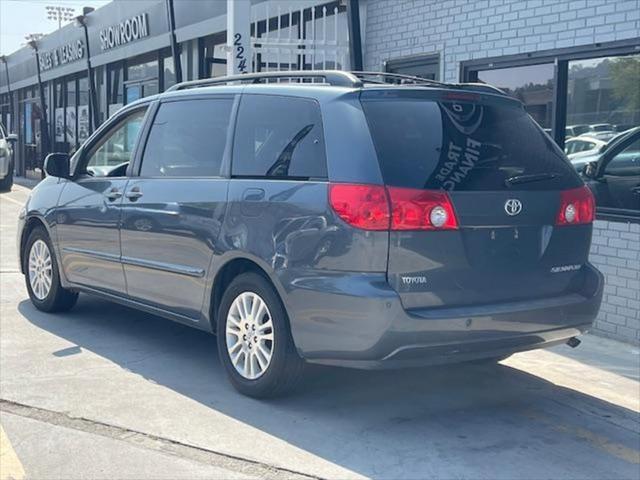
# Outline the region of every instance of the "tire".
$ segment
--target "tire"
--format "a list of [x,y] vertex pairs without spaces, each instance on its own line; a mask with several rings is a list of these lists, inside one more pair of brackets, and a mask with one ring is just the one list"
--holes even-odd
[[[61,286],[58,266],[49,236],[43,227],[36,227],[30,234],[27,240],[23,254],[26,287],[31,301],[36,308],[42,311],[51,313],[68,311],[77,303],[78,293],[66,289]],[[38,271],[36,258],[44,259],[48,253],[49,262],[42,261],[40,271],[43,275],[39,278],[48,277],[47,271],[50,275],[50,287],[46,288],[47,282],[43,279],[40,283],[31,281],[32,276],[36,276]]]
[[[281,396],[293,390],[302,377],[304,362],[297,353],[290,331],[288,319],[282,303],[275,289],[265,277],[256,273],[244,273],[234,279],[223,294],[217,318],[217,343],[220,360],[233,387],[244,395],[256,398],[265,398]],[[239,308],[243,300],[249,311],[256,303],[261,313],[254,311],[252,315],[243,315]],[[264,351],[271,351],[271,356],[268,361]],[[260,301],[264,303],[265,309],[260,310]],[[242,339],[249,333],[247,340]],[[268,341],[270,332],[272,340]],[[269,318],[272,324],[269,328]],[[235,367],[232,354],[235,360]]]
[[13,185],[13,168],[14,167],[10,166],[10,170],[7,174],[7,175],[4,179],[0,180],[0,192],[6,192],[10,191]]

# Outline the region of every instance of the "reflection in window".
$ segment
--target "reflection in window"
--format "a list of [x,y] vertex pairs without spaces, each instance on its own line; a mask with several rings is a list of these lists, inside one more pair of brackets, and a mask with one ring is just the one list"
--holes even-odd
[[481,71],[477,72],[477,81],[490,84],[503,90],[510,95],[522,101],[528,113],[544,128],[551,128],[552,124],[554,76],[554,67],[552,63]]
[[606,141],[610,140],[616,133],[640,125],[640,55],[621,57],[610,57],[572,61],[568,64],[567,121],[568,134],[573,130]]
[[115,169],[114,167],[124,170],[131,158],[136,141],[145,115],[146,109],[142,109],[133,113],[122,122],[111,132],[104,137],[98,145],[96,145],[88,156],[89,157],[86,169],[89,174],[93,176],[109,176]]

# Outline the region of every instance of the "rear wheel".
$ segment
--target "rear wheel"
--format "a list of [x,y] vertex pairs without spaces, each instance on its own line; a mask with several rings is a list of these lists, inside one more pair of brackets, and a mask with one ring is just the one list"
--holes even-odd
[[23,257],[25,262],[25,277],[27,290],[30,298],[35,307],[42,311],[49,312],[58,312],[70,310],[77,301],[78,293],[67,290],[61,286],[58,268],[54,253],[47,232],[41,227],[37,227],[30,234],[26,243]]
[[301,378],[304,363],[297,353],[292,339],[286,314],[279,297],[272,285],[262,276],[256,273],[244,273],[235,278],[227,288],[222,298],[217,321],[217,342],[220,359],[233,386],[240,392],[248,396],[259,398],[273,397],[285,394],[293,389]]

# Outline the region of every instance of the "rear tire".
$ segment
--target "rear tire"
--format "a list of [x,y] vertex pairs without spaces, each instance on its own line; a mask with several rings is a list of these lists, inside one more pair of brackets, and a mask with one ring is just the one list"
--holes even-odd
[[217,318],[217,341],[219,357],[234,388],[244,395],[256,398],[264,398],[280,396],[293,390],[302,377],[304,362],[297,353],[290,331],[288,318],[278,294],[268,280],[260,274],[250,272],[239,275],[230,284],[223,295]]
[[30,299],[36,308],[42,311],[51,313],[68,311],[77,303],[78,293],[66,289],[61,286],[57,261],[48,235],[45,229],[40,226],[33,229],[27,240],[23,254],[26,285]]

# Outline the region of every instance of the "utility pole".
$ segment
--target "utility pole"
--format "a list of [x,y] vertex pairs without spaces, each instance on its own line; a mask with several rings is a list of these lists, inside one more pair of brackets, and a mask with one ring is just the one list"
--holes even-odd
[[75,9],[70,7],[54,6],[46,6],[47,17],[49,20],[58,21],[58,29],[60,29],[62,25],[63,21],[66,22],[73,20],[75,17]]
[[87,75],[89,83],[89,91],[90,113],[91,118],[89,124],[89,133],[93,133],[94,130],[98,128],[99,124],[98,117],[98,106],[94,76],[91,61],[91,54],[89,46],[88,25],[88,16],[94,9],[90,7],[84,7],[82,15],[78,15],[75,19],[77,25],[83,28],[84,33],[87,65]]

